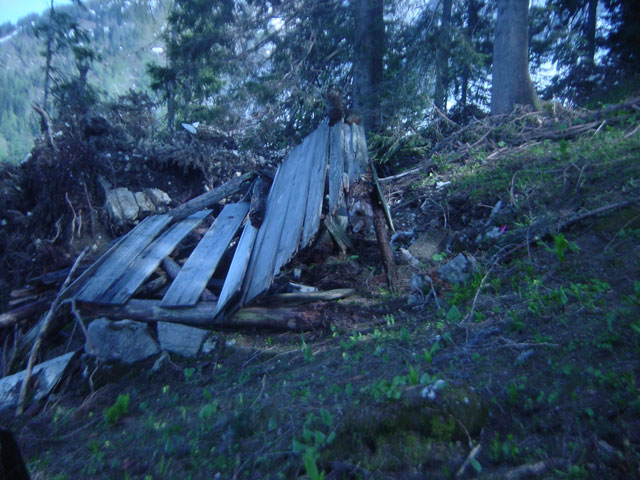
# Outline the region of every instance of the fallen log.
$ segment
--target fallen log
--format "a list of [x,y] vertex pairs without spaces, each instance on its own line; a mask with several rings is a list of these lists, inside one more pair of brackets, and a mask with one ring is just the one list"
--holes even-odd
[[168,212],[175,222],[187,217],[194,213],[207,208],[219,202],[225,198],[239,191],[245,183],[255,179],[257,172],[248,172],[225,183],[201,195],[190,200],[184,204]]
[[51,298],[44,298],[7,312],[0,314],[0,328],[12,326],[19,322],[41,314],[46,311],[51,302]]
[[307,306],[303,308],[285,308],[246,307],[240,309],[229,318],[215,318],[216,308],[216,302],[201,302],[194,307],[180,308],[162,308],[159,301],[131,299],[126,305],[101,305],[78,302],[77,307],[82,316],[91,317],[104,316],[112,320],[130,319],[150,323],[155,323],[159,321],[189,325],[204,328],[222,327],[227,328],[237,328],[256,327],[283,330],[308,330],[322,327],[321,309],[317,306]]
[[275,304],[288,305],[298,305],[320,301],[333,301],[342,299],[352,295],[356,292],[354,289],[344,288],[346,289],[335,289],[326,291],[312,292],[303,292],[285,293],[270,295],[261,299],[258,305],[271,305]]

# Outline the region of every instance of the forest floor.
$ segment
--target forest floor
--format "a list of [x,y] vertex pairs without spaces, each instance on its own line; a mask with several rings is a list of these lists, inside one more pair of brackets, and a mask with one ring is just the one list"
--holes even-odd
[[[106,365],[96,377],[93,393],[77,373],[33,418],[3,419],[16,433],[33,479],[118,478],[160,479],[361,478],[640,478],[640,138],[637,113],[574,135],[553,135],[516,142],[513,123],[495,127],[486,142],[477,128],[463,156],[459,147],[413,165],[423,169],[384,183],[398,231],[412,232],[394,241],[394,248],[407,247],[420,265],[400,264],[400,291],[389,292],[374,240],[361,241],[348,256],[333,256],[311,263],[289,265],[303,270],[300,282],[326,288],[356,287],[357,295],[324,306],[325,330],[302,333],[260,331],[218,332],[216,349],[191,361],[174,356],[157,371],[152,371],[153,360],[128,369]],[[439,278],[438,268],[460,252],[474,256],[479,268],[465,284],[450,284]],[[416,273],[431,277],[439,299],[407,306]],[[572,128],[559,122],[548,128],[557,133]],[[532,115],[522,115],[520,126],[538,120]]]

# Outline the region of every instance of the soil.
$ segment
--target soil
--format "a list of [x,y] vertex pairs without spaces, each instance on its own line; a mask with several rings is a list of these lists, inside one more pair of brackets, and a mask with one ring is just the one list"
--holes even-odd
[[[637,113],[620,125],[564,140],[538,140],[504,147],[498,136],[471,149],[461,158],[444,152],[435,162],[422,158],[423,170],[383,183],[399,233],[393,243],[400,276],[400,292],[391,294],[373,237],[360,239],[347,255],[307,253],[299,256],[282,275],[301,269],[299,282],[327,288],[354,287],[358,293],[347,299],[322,305],[325,329],[306,333],[267,331],[218,331],[216,349],[195,359],[172,357],[154,370],[154,359],[131,368],[100,364],[93,374],[93,392],[79,367],[34,415],[16,418],[6,411],[2,419],[17,435],[33,479],[114,478],[164,479],[359,478],[640,478],[640,280],[640,135],[627,135],[638,123]],[[438,268],[461,252],[474,257],[479,268],[464,284],[446,282]],[[431,287],[416,289],[416,274],[430,276],[438,299],[428,295]],[[416,269],[399,249],[406,248],[420,264]],[[610,205],[603,215],[582,215]],[[584,219],[566,223],[580,213]]]

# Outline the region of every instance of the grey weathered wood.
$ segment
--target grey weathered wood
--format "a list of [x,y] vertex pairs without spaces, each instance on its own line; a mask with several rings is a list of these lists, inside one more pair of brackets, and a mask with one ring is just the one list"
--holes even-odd
[[92,301],[100,296],[120,277],[127,267],[143,249],[147,247],[160,231],[168,224],[171,219],[168,215],[159,215],[148,217],[119,241],[75,281],[68,289],[72,290],[77,284],[80,288],[74,296],[81,301]]
[[255,244],[247,270],[243,296],[246,303],[259,294],[269,286],[272,279],[277,251],[279,245],[290,198],[290,187],[293,177],[300,173],[297,168],[297,162],[301,149],[300,145],[292,150],[279,167],[267,201],[265,218],[256,238]]
[[[162,268],[173,281],[178,275],[182,267],[169,256],[165,256],[161,262],[161,266]],[[201,301],[217,301],[218,297],[212,293],[211,293],[209,289],[205,288],[201,295]]]
[[[304,223],[309,190],[309,184],[316,145],[318,140],[318,129],[304,139],[296,161],[296,167],[289,181],[289,187],[286,192],[289,197],[280,240],[273,267],[272,275],[278,274],[280,268],[294,255],[298,248]],[[294,162],[294,158],[288,161]]]
[[344,143],[344,130],[342,121],[330,128],[329,138],[329,191],[328,206],[330,215],[335,215],[340,207],[344,202],[344,187],[343,183],[344,171],[344,158],[345,154]]
[[249,212],[249,218],[253,226],[257,229],[262,225],[266,209],[266,204],[270,186],[270,182],[262,176],[258,176],[253,184]]
[[198,211],[209,207],[219,202],[223,199],[239,191],[245,183],[254,179],[257,174],[253,171],[234,178],[223,184],[193,199],[169,212],[168,213],[175,221],[186,217]]
[[77,304],[78,311],[84,317],[106,316],[113,320],[128,319],[152,323],[160,321],[183,324],[206,328],[220,327],[233,328],[255,327],[294,330],[303,330],[321,327],[323,322],[320,308],[314,308],[308,305],[303,307],[255,307],[241,308],[229,318],[215,316],[217,307],[215,302],[200,302],[194,307],[172,308],[164,308],[160,306],[159,301],[138,299],[132,299],[125,305]]
[[349,128],[351,129],[349,152],[349,156],[346,160],[346,164],[345,168],[348,174],[350,183],[353,183],[359,179],[366,171],[368,163],[368,155],[364,130],[362,127],[356,124],[352,124]]
[[316,131],[316,139],[315,148],[311,165],[303,234],[302,233],[301,246],[302,248],[306,247],[311,241],[319,229],[324,195],[325,179],[327,173],[329,128],[327,123],[322,123]]
[[126,302],[147,277],[157,268],[163,258],[170,253],[181,240],[198,225],[204,218],[210,214],[210,210],[205,210],[196,213],[174,224],[162,235],[144,249],[127,268],[121,270],[119,278],[108,287],[100,296],[93,299],[96,303],[109,304],[120,304]]
[[226,305],[230,298],[238,292],[241,288],[254,245],[258,230],[248,222],[245,226],[235,252],[219,297],[215,314],[218,314]]
[[247,214],[249,207],[248,203],[227,204],[193,251],[164,296],[161,303],[162,307],[181,306],[191,306],[196,304],[224,253]]

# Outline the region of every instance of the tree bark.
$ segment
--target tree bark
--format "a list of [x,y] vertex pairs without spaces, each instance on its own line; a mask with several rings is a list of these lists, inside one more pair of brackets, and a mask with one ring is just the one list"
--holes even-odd
[[450,29],[452,6],[452,0],[444,0],[441,21],[441,25],[439,31],[439,42],[436,60],[436,82],[434,98],[434,105],[445,113],[446,111],[447,93],[449,80],[448,76],[449,68]]
[[493,56],[493,68],[491,114],[510,114],[516,104],[533,106],[536,110],[539,106],[539,101],[530,78],[528,62],[528,8],[529,0],[498,0]]
[[[467,9],[467,24],[465,34],[470,49],[473,49],[473,35],[479,20],[479,12],[478,14],[479,6],[476,0],[468,0]],[[461,102],[462,106],[466,106],[468,101],[468,89],[471,72],[468,64],[466,64],[463,69],[461,91]]]
[[46,112],[48,109],[48,99],[50,87],[52,57],[53,53],[53,38],[54,32],[53,30],[54,4],[53,0],[51,0],[51,3],[49,15],[49,20],[47,32],[46,57],[45,70],[45,77],[44,90],[43,107]]
[[354,108],[362,117],[363,126],[366,130],[375,132],[380,130],[381,126],[380,110],[379,105],[380,92],[383,76],[383,58],[385,46],[385,33],[383,11],[383,0],[358,0],[354,5],[356,15],[355,50],[353,82],[354,86]]
[[590,66],[594,66],[595,64],[596,37],[597,13],[598,0],[588,0],[588,12],[586,28],[587,46],[587,61]]

